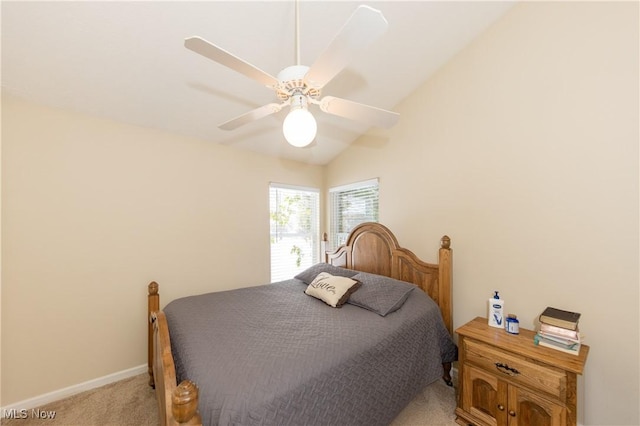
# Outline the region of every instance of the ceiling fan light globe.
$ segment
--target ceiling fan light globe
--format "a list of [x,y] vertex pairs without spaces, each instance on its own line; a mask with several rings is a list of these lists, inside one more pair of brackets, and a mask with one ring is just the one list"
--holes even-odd
[[295,147],[304,147],[310,144],[315,138],[317,130],[317,124],[315,119],[311,113],[305,108],[297,108],[291,110],[283,122],[283,134],[288,143]]

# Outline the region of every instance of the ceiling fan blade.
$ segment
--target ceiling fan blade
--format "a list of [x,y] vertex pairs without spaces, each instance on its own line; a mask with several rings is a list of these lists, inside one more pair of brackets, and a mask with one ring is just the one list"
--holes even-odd
[[278,84],[278,80],[274,77],[251,64],[239,58],[219,47],[205,40],[200,37],[194,36],[185,39],[184,43],[185,47],[197,53],[255,80],[268,87],[273,87]]
[[286,102],[281,104],[273,103],[268,104],[248,112],[242,115],[228,121],[218,126],[220,129],[227,130],[233,130],[243,125],[248,123],[262,118],[275,113],[279,112],[287,103]]
[[368,46],[386,31],[388,23],[380,11],[365,5],[361,5],[354,12],[326,49],[316,60],[305,77],[305,81],[310,87],[320,88],[324,86],[345,67],[354,55]]
[[378,127],[389,128],[395,125],[399,118],[399,114],[394,112],[343,99],[330,96],[325,96],[319,103],[320,109],[325,112],[331,114],[362,122]]

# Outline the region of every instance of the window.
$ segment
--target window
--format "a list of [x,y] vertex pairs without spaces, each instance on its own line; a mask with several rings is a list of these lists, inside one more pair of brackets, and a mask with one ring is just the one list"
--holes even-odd
[[330,230],[329,241],[327,249],[335,249],[346,242],[349,232],[357,225],[364,222],[378,222],[378,205],[379,207],[378,178],[366,181],[329,189],[330,199]]
[[271,258],[271,282],[275,282],[293,278],[298,273],[312,265],[319,262],[319,190],[271,183],[270,188],[270,236]]

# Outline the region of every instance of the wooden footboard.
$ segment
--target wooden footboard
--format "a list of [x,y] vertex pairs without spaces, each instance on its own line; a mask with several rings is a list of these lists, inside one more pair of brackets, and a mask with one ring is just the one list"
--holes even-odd
[[201,425],[202,421],[198,412],[198,388],[193,382],[186,380],[177,385],[174,361],[171,351],[169,331],[165,315],[159,308],[159,300],[158,285],[155,281],[148,285],[148,316],[149,320],[148,331],[148,365],[149,383],[156,391],[161,425]]

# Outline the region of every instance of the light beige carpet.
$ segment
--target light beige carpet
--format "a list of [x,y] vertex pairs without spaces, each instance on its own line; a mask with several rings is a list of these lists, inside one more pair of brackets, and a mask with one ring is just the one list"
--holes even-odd
[[[26,410],[26,419],[2,419],[0,424],[10,426],[29,426],[33,425],[62,426],[154,426],[159,424],[154,391],[148,385],[148,376],[143,374],[85,392],[38,408],[42,412],[55,412],[54,419],[41,419],[31,416],[39,411]],[[393,422],[391,426],[420,426],[433,425],[454,426],[455,394],[454,388],[446,386],[441,379],[429,386],[406,407]]]

